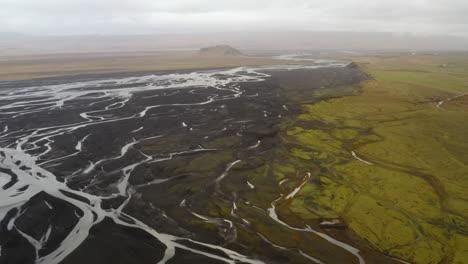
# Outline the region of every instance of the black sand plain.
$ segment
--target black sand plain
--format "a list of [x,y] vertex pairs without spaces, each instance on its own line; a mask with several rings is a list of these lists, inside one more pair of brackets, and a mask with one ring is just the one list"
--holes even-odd
[[[277,153],[277,149],[285,147],[280,139],[285,121],[301,112],[301,103],[311,103],[335,97],[358,93],[358,84],[369,77],[358,69],[352,67],[267,71],[270,76],[260,82],[242,82],[237,84],[241,96],[235,97],[232,91],[206,87],[176,88],[135,92],[129,101],[120,107],[105,112],[106,117],[123,119],[118,121],[98,123],[55,136],[50,146],[53,150],[37,159],[37,164],[54,174],[61,183],[67,179],[67,185],[72,189],[100,196],[115,193],[125,167],[145,159],[145,155],[161,161],[143,163],[135,167],[129,178],[128,192],[132,198],[120,195],[102,201],[102,209],[116,209],[125,204],[122,212],[140,220],[152,228],[160,232],[224,247],[267,263],[311,263],[300,250],[281,249],[260,235],[270,232],[281,232],[280,224],[269,220],[266,206],[261,197],[278,193],[275,178],[271,174],[271,182],[253,188],[247,184],[249,177],[259,173],[258,169]],[[37,255],[44,256],[55,250],[76,224],[81,213],[71,204],[40,191],[21,207],[10,211],[0,224],[1,263],[16,264],[35,263]],[[115,263],[158,263],[164,256],[165,245],[143,230],[116,224],[112,219],[106,218],[91,228],[89,235],[84,242],[61,262],[65,264],[84,263],[92,264]],[[117,98],[101,98],[91,102],[89,93],[86,98],[76,98],[68,102],[65,108],[40,110],[14,117],[5,111],[0,120],[8,125],[9,131],[19,131],[2,138],[0,144],[5,147],[38,128],[60,126],[82,122],[81,113],[100,110],[113,103],[120,106]],[[0,83],[0,89],[12,89],[38,85],[48,85],[100,79],[121,78],[149,74],[143,73],[74,76],[7,82]],[[356,259],[340,248],[323,242],[310,245],[324,263],[358,263]],[[175,256],[166,263],[226,263],[219,260],[177,247]],[[36,253],[35,249],[18,230],[28,234],[38,242],[51,225],[51,231],[46,244]],[[202,246],[185,240],[189,247],[229,259],[223,251]],[[75,152],[77,141],[85,138],[82,151],[70,158],[59,159]],[[47,146],[45,138],[36,148],[27,151],[32,155],[43,152]],[[151,109],[142,118],[122,118],[136,115],[150,105],[163,105]],[[118,158],[123,146],[137,140],[122,157]],[[91,172],[84,171],[91,163],[99,163]],[[131,88],[133,84],[112,85],[116,88]],[[213,97],[218,99],[206,104],[197,104]],[[9,222],[15,217],[15,228],[8,227]],[[0,105],[11,104],[15,101],[2,101]],[[84,199],[69,193],[69,197]],[[283,235],[290,240],[290,232]],[[257,217],[252,210],[264,216]]]

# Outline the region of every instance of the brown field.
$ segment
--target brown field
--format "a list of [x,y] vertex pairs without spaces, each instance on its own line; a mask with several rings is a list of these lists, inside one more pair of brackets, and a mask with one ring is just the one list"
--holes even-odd
[[[146,52],[124,53],[94,53],[72,54],[63,54],[28,56],[8,56],[0,57],[0,80],[8,80],[25,79],[71,75],[97,73],[147,71],[190,69],[199,69],[253,65],[266,65],[279,64],[277,60],[266,58],[261,58],[242,56],[201,56],[195,51],[167,51],[163,52]],[[281,61],[282,64],[293,64],[298,62],[288,61]]]

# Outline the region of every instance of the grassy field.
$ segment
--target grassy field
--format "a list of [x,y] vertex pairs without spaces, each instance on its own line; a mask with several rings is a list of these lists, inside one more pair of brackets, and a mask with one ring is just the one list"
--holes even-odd
[[433,56],[367,56],[347,58],[354,61],[374,78],[361,84],[362,89],[359,95],[324,101],[316,104],[302,104],[304,113],[288,121],[283,138],[290,145],[289,158],[295,162],[320,164],[321,169],[313,181],[305,186],[296,196],[289,206],[289,210],[302,219],[311,220],[319,218],[336,219],[347,224],[356,236],[366,241],[377,251],[415,263],[465,263],[468,258],[468,139],[468,96],[462,96],[438,105],[440,101],[468,93],[468,54]]

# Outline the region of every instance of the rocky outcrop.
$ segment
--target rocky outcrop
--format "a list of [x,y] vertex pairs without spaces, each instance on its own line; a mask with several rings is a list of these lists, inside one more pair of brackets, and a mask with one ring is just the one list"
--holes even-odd
[[207,47],[200,49],[199,54],[205,56],[244,56],[241,52],[234,48],[230,46],[226,45],[219,45],[215,46]]

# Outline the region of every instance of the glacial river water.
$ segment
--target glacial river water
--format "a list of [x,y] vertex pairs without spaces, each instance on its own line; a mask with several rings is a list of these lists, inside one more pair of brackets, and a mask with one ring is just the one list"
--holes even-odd
[[[162,153],[145,153],[139,146],[147,142],[164,141],[167,136],[176,133],[199,133],[200,138],[207,138],[214,133],[230,133],[241,134],[248,112],[242,118],[229,120],[223,117],[219,124],[205,126],[202,115],[218,115],[229,104],[236,104],[237,100],[261,100],[262,94],[249,88],[268,79],[270,71],[292,71],[300,69],[333,68],[345,67],[348,63],[333,61],[319,61],[312,65],[285,65],[182,72],[167,72],[123,77],[117,75],[43,79],[39,81],[21,81],[0,83],[0,202],[0,217],[2,229],[0,242],[2,263],[32,263],[49,264],[60,263],[79,247],[88,237],[92,228],[106,219],[112,220],[115,224],[145,231],[164,245],[164,255],[159,259],[155,259],[153,263],[165,263],[173,258],[178,248],[228,263],[263,263],[261,261],[220,246],[170,234],[125,211],[127,204],[139,190],[131,183],[136,170],[144,164],[151,164],[169,160],[176,156],[217,150],[200,146],[183,151],[167,149]],[[365,263],[356,249],[308,227],[303,229],[289,227],[304,232],[313,232],[333,244],[353,254],[360,263]],[[280,118],[283,113],[288,111],[287,106],[266,107],[256,118]],[[241,160],[233,160],[221,175],[212,180],[217,184],[221,184],[231,167]],[[266,208],[270,217],[282,225],[288,226],[276,216],[274,200],[270,208]],[[139,185],[158,184],[170,180],[166,178],[154,179],[139,181]],[[246,149],[250,150],[260,146],[261,140],[253,140]],[[314,263],[325,263],[318,259],[300,252]],[[208,217],[193,213],[194,217],[216,222]],[[277,199],[289,199],[294,197],[297,189],[288,195]],[[210,248],[224,254],[217,254],[201,248]],[[247,182],[246,188],[256,188],[252,183]],[[181,200],[180,206],[185,206],[185,200]]]

